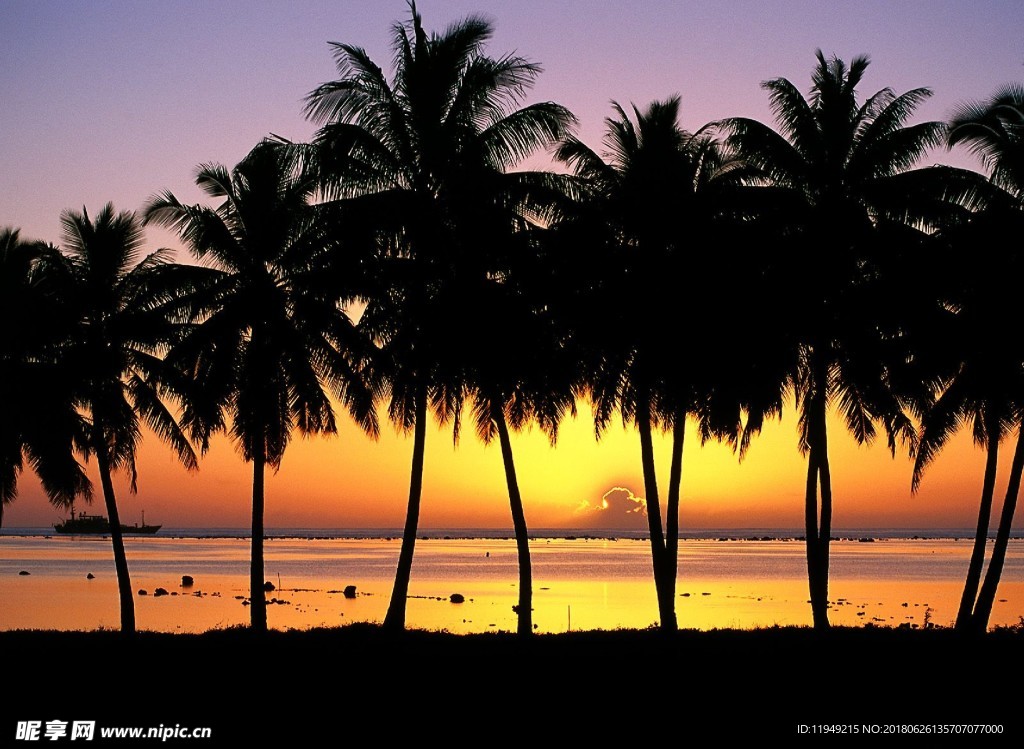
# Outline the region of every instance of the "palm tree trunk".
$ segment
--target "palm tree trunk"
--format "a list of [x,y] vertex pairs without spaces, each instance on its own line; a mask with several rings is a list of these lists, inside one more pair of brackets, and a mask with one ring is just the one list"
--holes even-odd
[[821,431],[820,440],[820,452],[818,461],[821,496],[821,515],[818,533],[818,541],[819,547],[818,562],[820,566],[819,575],[819,604],[822,608],[823,627],[827,628],[829,624],[827,616],[830,557],[831,525],[833,508],[829,458],[828,454],[824,399],[822,399],[822,408],[820,426]]
[[667,582],[666,550],[657,485],[649,398],[646,393],[639,397],[636,416],[641,444],[641,452],[645,491],[645,498],[652,553],[652,563],[659,610],[660,627],[662,631],[676,631],[674,601]]
[[119,593],[121,630],[123,634],[132,635],[136,632],[136,622],[133,596],[129,571],[111,474],[109,459],[102,444],[97,450],[97,461],[109,524]]
[[970,628],[973,611],[977,598],[984,562],[997,471],[999,436],[998,426],[987,422],[988,434],[987,456],[975,538],[967,575],[955,624],[955,628],[962,631]]
[[264,547],[265,468],[265,457],[260,449],[254,457],[253,464],[253,484],[250,573],[250,603],[251,629],[255,632],[264,634],[267,630],[267,608],[265,592]]
[[[828,599],[828,557],[831,528],[831,486],[827,455],[827,437],[825,424],[826,398],[816,393],[809,404],[808,442],[809,448],[805,501],[805,514],[808,578],[813,624],[816,629],[827,629],[829,625],[827,613]],[[821,505],[819,518],[818,494],[819,480],[821,487]]]
[[683,408],[676,413],[673,427],[672,448],[666,514],[666,575],[673,602],[675,598],[675,586],[678,568],[679,517],[686,412]]
[[493,417],[498,429],[517,547],[519,576],[518,625],[517,631],[520,636],[530,636],[533,630],[532,615],[532,571],[527,524],[523,505],[516,474],[510,437],[504,415],[499,408],[495,408]]
[[427,391],[424,385],[416,395],[414,439],[409,497],[403,537],[392,595],[383,624],[384,629],[395,631],[404,630],[405,626],[407,599],[418,523],[422,486],[427,418]]
[[972,620],[972,628],[977,632],[986,632],[1001,574],[1003,568],[1024,468],[1024,423],[1019,428],[1018,439],[1011,466],[1011,472],[991,557]]
[[820,616],[816,603],[818,599],[820,566],[818,559],[819,549],[818,519],[817,485],[818,477],[818,452],[812,441],[808,453],[808,463],[805,493],[805,543],[809,590],[814,627],[827,626],[820,624]]

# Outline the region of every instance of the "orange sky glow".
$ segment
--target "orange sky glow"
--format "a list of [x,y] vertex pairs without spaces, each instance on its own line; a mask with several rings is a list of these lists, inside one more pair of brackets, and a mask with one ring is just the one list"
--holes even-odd
[[[413,440],[385,424],[378,442],[365,437],[349,420],[341,419],[338,436],[294,439],[278,473],[267,475],[267,528],[397,528],[403,524]],[[644,496],[637,432],[616,423],[596,442],[589,407],[581,403],[579,416],[563,423],[556,448],[536,428],[513,437],[517,470],[530,528],[643,529],[646,521],[628,495]],[[975,524],[984,457],[965,431],[952,440],[929,470],[919,494],[909,492],[912,462],[903,452],[893,459],[882,439],[870,446],[857,446],[834,414],[829,423],[835,528],[970,528]],[[790,406],[779,421],[768,422],[741,464],[730,447],[712,442],[702,447],[694,429],[688,430],[684,453],[681,528],[802,528],[803,490],[807,462],[797,449],[796,412]],[[130,496],[124,476],[116,484],[123,523],[139,522],[144,510],[147,522],[172,527],[246,527],[250,521],[251,465],[244,463],[226,436],[216,438],[197,472],[189,473],[178,464],[169,449],[148,434],[139,458],[139,494]],[[504,473],[498,444],[484,446],[468,428],[454,446],[450,428],[433,425],[428,433],[421,522],[423,528],[511,528]],[[21,484],[21,497],[5,511],[5,527],[50,525],[65,514],[47,503],[34,476],[27,472]],[[656,444],[662,503],[667,482],[670,440],[662,437]],[[1002,448],[1000,475],[1008,473],[1012,441]],[[997,505],[1005,490],[1005,478],[997,486]],[[97,497],[92,511],[102,511],[102,501]]]

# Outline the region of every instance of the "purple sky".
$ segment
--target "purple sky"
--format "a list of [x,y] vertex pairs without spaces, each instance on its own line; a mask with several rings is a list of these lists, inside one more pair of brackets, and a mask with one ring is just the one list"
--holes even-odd
[[[302,141],[314,131],[301,115],[302,97],[335,74],[329,39],[363,46],[382,66],[389,67],[392,23],[409,18],[405,2],[187,0],[88,1],[0,0],[0,226],[21,227],[24,237],[59,242],[61,210],[87,206],[92,213],[111,200],[118,209],[139,209],[152,194],[168,188],[188,203],[201,198],[192,181],[198,163],[219,162],[231,167],[269,132]],[[577,114],[583,140],[599,147],[610,99],[644,105],[679,92],[684,126],[691,130],[728,115],[772,119],[760,81],[783,75],[806,92],[817,48],[847,60],[863,52],[872,57],[861,95],[889,86],[898,92],[927,85],[936,93],[919,112],[919,119],[946,118],[960,101],[985,98],[1004,83],[1024,80],[1024,7],[1022,0],[861,2],[648,2],[631,8],[621,1],[423,0],[418,3],[428,29],[440,29],[472,12],[488,16],[497,28],[489,51],[496,56],[514,51],[545,66],[530,100],[557,100]],[[545,442],[531,454],[542,485],[530,490],[537,509],[554,502],[543,469],[561,477],[565,459],[601,462],[609,475],[591,499],[615,485],[640,487],[634,441],[597,456],[588,425],[575,443],[563,435],[556,461]],[[197,484],[185,484],[167,448],[151,440],[142,448],[145,477],[171,471],[176,478],[148,486],[147,504],[169,525],[190,524],[202,497],[171,511],[180,493],[202,495]],[[981,462],[966,440],[962,446],[969,472],[947,462],[952,477],[935,476],[916,503],[937,499],[946,513],[937,527],[971,524]],[[247,518],[248,470],[225,444],[216,459],[203,461],[203,492],[222,495],[217,525],[244,525]],[[395,437],[386,451],[357,440],[354,454],[400,483],[358,500],[386,504],[386,518],[372,524],[398,526],[403,513],[409,441]],[[757,484],[784,469],[803,472],[791,421],[779,427],[774,443],[762,437],[742,473],[727,480]],[[459,452],[480,463],[465,474],[474,496],[481,495],[480,472],[492,465],[493,513],[507,513],[498,463],[465,441]],[[55,517],[34,482],[27,483],[9,518],[12,525],[45,525]],[[871,498],[906,497],[910,465],[885,459],[875,470],[888,482],[870,489]],[[303,471],[322,460],[322,451],[292,446],[278,492],[303,482]],[[452,456],[446,476],[428,476],[427,506],[466,488],[445,483],[461,469]],[[800,482],[774,488],[798,520]],[[967,155],[939,151],[928,161],[974,165]],[[178,245],[169,233],[148,229],[150,248]],[[310,523],[308,516],[270,515],[269,525]],[[467,518],[441,514],[423,520],[451,527]],[[571,505],[590,495],[573,483]],[[367,525],[361,522],[332,515],[329,524]],[[489,515],[476,526],[504,522]],[[763,460],[761,473],[751,471],[755,460]],[[330,496],[348,491],[331,484]],[[862,469],[859,456],[848,470]]]
[[[157,190],[170,189],[188,202],[199,199],[191,178],[199,162],[235,163],[263,136],[271,132],[301,141],[313,131],[301,114],[301,99],[314,86],[335,76],[327,40],[363,45],[380,64],[390,64],[390,24],[409,15],[404,2],[291,1],[55,2],[51,0],[2,0],[0,18],[0,224],[21,227],[24,236],[58,242],[60,211],[85,205],[93,212],[110,200],[119,209],[137,209]],[[428,28],[439,29],[469,13],[482,13],[495,23],[492,54],[515,51],[545,66],[530,100],[557,100],[578,114],[583,139],[598,146],[610,99],[641,104],[678,92],[683,98],[683,125],[692,130],[711,120],[736,114],[771,120],[760,80],[784,75],[806,90],[817,47],[846,59],[865,52],[873,59],[861,92],[929,86],[936,94],[920,111],[921,119],[946,117],[959,101],[987,97],[999,84],[1024,79],[1024,5],[1019,0],[862,2],[648,2],[631,8],[619,1],[423,0],[418,5]],[[933,160],[971,165],[964,155],[937,153]],[[150,229],[151,244],[174,244],[169,235]]]

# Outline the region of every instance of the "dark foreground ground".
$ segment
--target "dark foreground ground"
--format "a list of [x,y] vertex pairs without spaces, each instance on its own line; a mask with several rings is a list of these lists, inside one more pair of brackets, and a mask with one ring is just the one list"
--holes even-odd
[[[143,633],[128,642],[114,632],[65,633],[30,631],[0,633],[0,746],[98,746],[100,727],[211,727],[211,739],[117,739],[101,745],[279,746],[283,747],[377,745],[507,746],[513,743],[574,747],[583,741],[638,744],[657,741],[681,747],[693,739],[744,740],[803,739],[830,744],[839,730],[873,744],[875,734],[897,733],[896,739],[951,739],[958,743],[1021,741],[1024,736],[1024,630],[1002,630],[977,638],[963,638],[948,630],[838,629],[823,635],[795,627],[750,631],[683,632],[667,638],[649,630],[537,636],[526,642],[506,634],[460,636],[416,631],[392,636],[373,626],[356,625],[341,629],[272,633],[260,639],[241,629],[186,635]],[[97,721],[93,743],[63,737],[49,742],[42,735],[48,721]],[[41,721],[40,741],[17,740],[18,722]],[[957,726],[1000,726],[1001,734],[979,733],[998,729]]]

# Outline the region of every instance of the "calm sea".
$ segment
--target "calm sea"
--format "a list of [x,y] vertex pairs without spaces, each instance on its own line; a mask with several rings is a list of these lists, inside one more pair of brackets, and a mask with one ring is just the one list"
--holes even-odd
[[[832,547],[830,617],[835,624],[918,627],[950,624],[955,616],[972,543],[969,529],[939,530],[837,530]],[[677,612],[680,626],[701,629],[810,624],[804,552],[799,531],[747,529],[698,531],[685,534],[680,545]],[[339,625],[359,621],[381,621],[387,608],[400,544],[400,530],[272,529],[266,543],[266,578],[272,585],[269,625],[282,629]],[[641,532],[540,530],[532,532],[535,621],[540,632],[650,626],[658,620],[648,542]],[[200,631],[247,622],[249,540],[245,529],[163,529],[155,536],[125,539],[140,628],[162,631]],[[50,528],[0,530],[0,629],[38,628],[87,629],[118,627],[117,587],[108,537],[56,536]],[[514,629],[517,594],[516,545],[506,530],[422,530],[416,548],[407,617],[408,626],[464,633]],[[1010,547],[991,624],[1018,625],[1024,615],[1024,542],[1017,534]],[[354,584],[356,598],[345,598],[343,589]],[[185,574],[194,578],[191,587],[181,585]],[[463,603],[450,602],[455,592],[465,597]]]

